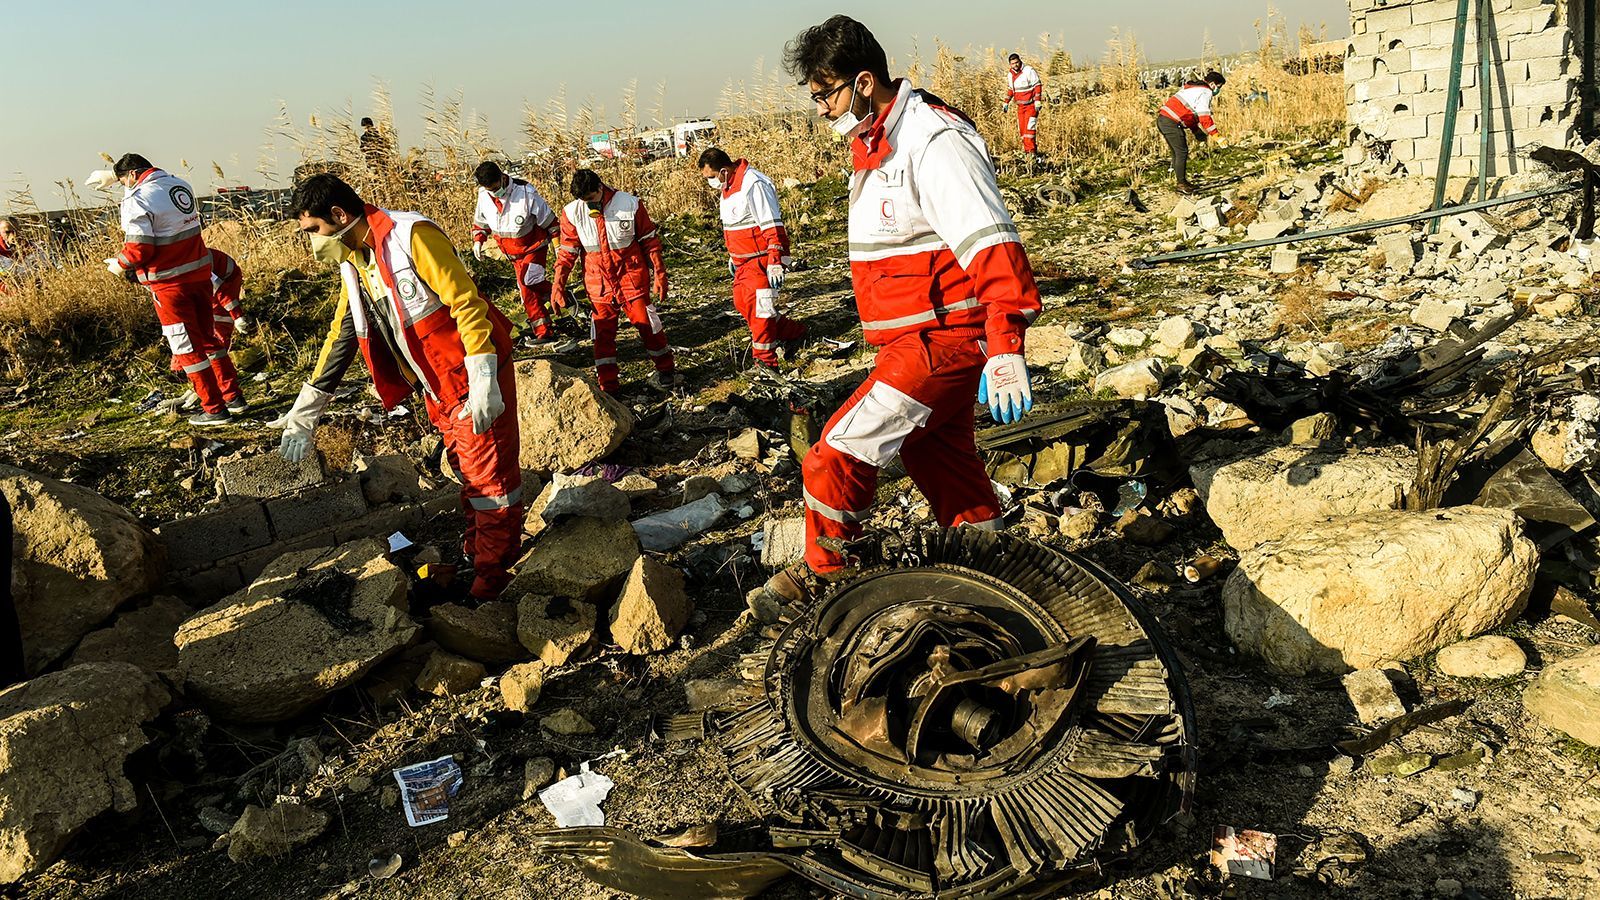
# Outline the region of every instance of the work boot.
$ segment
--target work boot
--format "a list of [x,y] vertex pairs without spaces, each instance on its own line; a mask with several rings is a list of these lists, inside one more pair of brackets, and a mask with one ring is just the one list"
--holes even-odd
[[225,410],[217,413],[203,412],[193,416],[188,419],[189,424],[202,427],[227,425],[232,423],[232,419],[228,412]]
[[200,398],[196,391],[191,387],[177,402],[177,408],[187,412],[197,409],[200,405]]
[[242,415],[250,410],[249,403],[242,395],[236,398],[226,400],[225,405],[229,414],[234,415]]
[[675,371],[663,372],[657,371],[653,377],[653,384],[658,388],[665,391],[670,391],[682,383],[682,377]]
[[1194,195],[1198,191],[1187,181],[1176,182],[1175,186],[1178,193],[1184,195]]
[[807,340],[805,335],[799,337],[783,341],[781,347],[783,358],[788,361],[795,361],[802,349],[806,346]]

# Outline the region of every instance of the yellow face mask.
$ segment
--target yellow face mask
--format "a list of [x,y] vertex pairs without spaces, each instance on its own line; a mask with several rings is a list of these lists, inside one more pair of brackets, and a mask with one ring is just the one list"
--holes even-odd
[[314,233],[309,235],[312,255],[317,260],[332,266],[337,266],[343,263],[353,251],[340,238],[352,229],[357,220],[353,218],[344,228],[332,235],[325,235]]

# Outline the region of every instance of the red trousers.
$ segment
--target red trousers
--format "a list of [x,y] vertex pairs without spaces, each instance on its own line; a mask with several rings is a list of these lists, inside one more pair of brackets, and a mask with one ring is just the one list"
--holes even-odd
[[839,553],[819,546],[818,538],[854,539],[860,534],[876,494],[878,470],[899,455],[907,472],[930,504],[940,525],[968,524],[996,528],[1002,513],[974,441],[974,409],[978,384],[986,360],[978,344],[982,335],[977,329],[948,329],[903,335],[880,349],[872,373],[827,423],[822,438],[809,451],[802,466],[806,512],[806,561],[816,573],[835,571],[847,563]]
[[234,370],[230,363],[225,374],[214,366],[212,356],[219,347],[214,327],[211,284],[207,281],[198,282],[158,284],[150,287],[157,317],[172,354],[172,369],[186,373],[206,413],[219,413],[225,410],[225,400],[242,396]]
[[462,479],[461,507],[467,519],[462,552],[473,559],[475,576],[471,589],[472,595],[481,599],[497,598],[511,579],[509,568],[516,563],[521,548],[525,511],[523,499],[515,377],[511,359],[501,360],[498,379],[505,410],[484,434],[475,434],[471,417],[462,418],[463,405],[458,403],[448,407],[429,398],[426,407],[430,419],[442,436],[448,461]]
[[537,337],[544,338],[554,333],[547,311],[552,291],[547,269],[548,247],[547,243],[524,255],[513,258],[514,273],[529,325]]
[[208,355],[226,400],[230,401],[242,399],[242,390],[239,384],[237,371],[231,359],[231,337],[235,329],[233,317],[225,312],[213,311],[213,335],[215,347]]
[[776,307],[777,291],[770,289],[766,269],[767,257],[755,257],[741,262],[735,271],[733,290],[733,300],[735,307],[748,324],[751,333],[753,356],[758,362],[772,364],[778,361],[777,350],[782,342],[801,338],[807,330],[803,324],[781,314]]
[[1028,153],[1036,153],[1037,117],[1037,106],[1032,103],[1019,103],[1017,107],[1019,130],[1024,151]]
[[674,358],[658,314],[647,295],[641,295],[631,300],[622,300],[614,296],[594,299],[591,322],[591,334],[599,387],[609,393],[615,393],[620,387],[617,360],[616,338],[620,315],[625,314],[639,332],[641,340],[657,371],[663,373],[672,373],[675,367]]

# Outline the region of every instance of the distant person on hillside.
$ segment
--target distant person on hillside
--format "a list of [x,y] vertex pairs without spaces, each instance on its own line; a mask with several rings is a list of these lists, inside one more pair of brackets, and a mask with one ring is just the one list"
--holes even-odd
[[593,351],[599,387],[611,395],[620,391],[616,344],[619,316],[626,315],[640,334],[641,340],[656,369],[655,384],[665,390],[678,384],[673,354],[651,294],[652,282],[657,300],[665,303],[668,286],[662,244],[657,228],[639,197],[607,186],[593,170],[580,169],[575,172],[568,187],[574,200],[560,212],[560,242],[555,263],[554,286],[564,292],[572,269],[582,261],[584,283],[592,308]]
[[1184,194],[1194,194],[1194,189],[1187,179],[1187,168],[1189,155],[1188,134],[1192,132],[1198,141],[1204,142],[1210,137],[1217,137],[1220,146],[1225,146],[1211,113],[1213,100],[1227,81],[1220,72],[1210,71],[1203,81],[1189,81],[1158,110],[1156,125],[1159,132],[1168,145],[1171,153],[1171,163],[1178,192]]
[[0,218],[0,292],[5,292],[9,283],[19,283],[29,276],[34,276],[52,265],[47,247],[40,243],[24,239],[10,218]]
[[1015,53],[1009,55],[1009,89],[1003,110],[1013,102],[1017,104],[1018,124],[1024,152],[1036,155],[1037,116],[1043,97],[1042,80],[1034,68],[1024,64],[1019,55]]
[[781,216],[776,189],[770,178],[742,159],[734,161],[720,148],[710,147],[699,156],[699,169],[719,198],[719,207],[733,283],[733,303],[751,330],[753,357],[757,365],[776,366],[780,347],[791,360],[806,331],[805,325],[784,315],[777,304],[789,261],[789,238]]
[[236,377],[218,370],[209,355],[218,350],[213,326],[211,277],[213,260],[202,236],[202,223],[190,183],[151,165],[142,155],[129,153],[116,160],[113,170],[92,172],[87,184],[104,189],[119,182],[125,189],[120,211],[125,240],[120,256],[105,260],[109,272],[147,286],[152,294],[157,316],[173,357],[172,367],[186,374],[204,410],[189,420],[192,425],[211,426],[229,424],[232,414],[241,414],[249,408]]
[[480,260],[491,235],[500,250],[511,261],[534,345],[539,348],[567,350],[576,347],[558,341],[548,308],[552,300],[552,290],[547,271],[549,243],[560,234],[557,216],[533,184],[505,173],[494,161],[485,161],[476,168],[474,175],[478,188],[471,232],[474,256]]
[[371,117],[363,117],[360,121],[362,132],[359,138],[360,149],[369,168],[376,171],[390,167],[393,163],[393,149],[392,142],[384,131],[375,125]]

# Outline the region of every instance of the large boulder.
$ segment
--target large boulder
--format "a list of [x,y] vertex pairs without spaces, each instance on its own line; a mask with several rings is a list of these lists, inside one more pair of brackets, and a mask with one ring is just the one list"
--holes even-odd
[[154,589],[165,576],[165,551],[159,540],[126,509],[82,487],[0,465],[0,491],[13,509],[14,595],[28,670],[37,672],[69,651],[78,640],[104,622],[126,600]]
[[1508,510],[1460,507],[1446,510],[1372,512],[1315,525],[1289,537],[1265,543],[1244,554],[1223,588],[1224,626],[1235,644],[1280,673],[1341,672],[1417,657],[1507,622],[1525,609],[1538,563],[1537,547],[1521,534],[1517,517]]
[[147,606],[119,613],[112,625],[95,631],[84,637],[68,661],[69,666],[92,662],[127,662],[153,672],[173,670],[177,667],[178,656],[174,637],[180,625],[194,614],[194,610],[177,598],[164,596],[155,598]]
[[1546,666],[1524,691],[1523,700],[1525,708],[1547,726],[1589,745],[1600,747],[1600,647],[1593,647],[1559,662]]
[[618,600],[611,612],[609,623],[613,640],[627,652],[635,654],[647,654],[672,648],[689,620],[694,607],[685,590],[685,579],[682,573],[649,557],[641,556],[628,576]]
[[1415,457],[1404,451],[1350,453],[1318,451],[1299,447],[1278,447],[1265,452],[1231,460],[1198,462],[1190,468],[1191,477],[1210,515],[1229,545],[1243,552],[1264,542],[1300,532],[1310,525],[1332,517],[1399,508],[1404,490],[1414,482],[1416,470]]
[[124,774],[124,760],[149,741],[140,725],[154,719],[171,698],[156,676],[127,663],[92,663],[45,675],[0,692],[0,882],[10,883],[46,868],[81,826],[107,809],[126,813],[136,806],[136,791]]
[[518,563],[513,580],[504,593],[508,596],[519,597],[529,593],[583,600],[593,604],[602,603],[630,572],[641,553],[640,543],[633,527],[628,522],[576,516],[548,528]]
[[490,601],[473,608],[453,603],[437,604],[431,608],[428,629],[433,638],[444,648],[467,658],[490,664],[504,664],[528,659],[529,653],[519,642],[517,635],[517,611],[515,605],[506,601]]
[[247,806],[229,831],[228,857],[235,862],[244,862],[258,858],[283,856],[292,850],[315,839],[325,830],[330,820],[327,814],[313,807],[285,800],[280,800],[267,808],[252,804]]
[[634,426],[633,415],[623,404],[608,396],[577,370],[545,360],[525,360],[516,363],[517,412],[521,436],[521,466],[542,472],[569,471],[603,458],[617,450]]
[[387,556],[384,543],[366,538],[334,548],[287,553],[268,565],[253,584],[204,610],[183,624],[176,636],[180,672],[190,694],[217,716],[238,721],[269,722],[287,719],[307,709],[328,694],[361,678],[381,661],[409,643],[419,628],[407,614],[407,577]]

